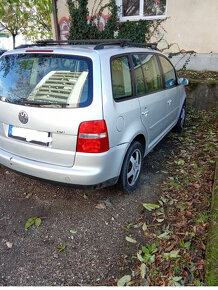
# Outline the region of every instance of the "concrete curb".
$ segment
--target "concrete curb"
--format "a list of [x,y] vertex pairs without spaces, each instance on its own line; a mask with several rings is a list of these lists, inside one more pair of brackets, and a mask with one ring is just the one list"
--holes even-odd
[[206,283],[210,286],[218,286],[218,158],[216,161],[216,167],[215,172],[214,183],[212,193],[211,217],[210,226],[208,236],[207,248],[206,253],[206,261],[205,265],[206,275]]
[[181,54],[175,55],[170,59],[176,68],[177,70],[182,69],[185,64],[186,66],[187,71],[188,70],[205,71],[218,71],[218,64],[217,66],[218,60],[218,54],[216,53],[207,54],[203,53],[189,54],[191,53],[185,53]]

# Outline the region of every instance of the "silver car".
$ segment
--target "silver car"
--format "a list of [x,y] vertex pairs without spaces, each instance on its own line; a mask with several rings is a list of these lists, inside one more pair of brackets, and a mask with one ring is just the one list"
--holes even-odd
[[32,45],[6,52],[0,59],[0,164],[19,172],[40,178],[58,182],[71,184],[75,186],[88,186],[94,188],[109,186],[118,183],[121,189],[127,193],[134,191],[139,180],[143,159],[162,138],[173,128],[181,131],[184,124],[186,111],[186,95],[184,87],[187,83],[187,79],[179,79],[173,66],[168,59],[151,45],[140,47],[135,46],[121,40],[114,43],[109,42],[95,45],[61,45],[57,42]]

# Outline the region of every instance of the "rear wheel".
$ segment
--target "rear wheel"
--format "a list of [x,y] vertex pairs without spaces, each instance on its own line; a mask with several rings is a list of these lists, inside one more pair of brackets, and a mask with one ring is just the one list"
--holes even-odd
[[185,123],[186,113],[186,104],[185,101],[182,107],[178,121],[175,126],[174,129],[175,131],[180,132],[181,132],[183,128]]
[[132,143],[127,152],[125,157],[121,171],[120,177],[118,183],[119,187],[121,188],[124,193],[128,193],[128,194],[132,192],[136,189],[137,185],[138,184],[141,171],[143,155],[143,149],[141,144],[137,141],[133,142],[135,143]]

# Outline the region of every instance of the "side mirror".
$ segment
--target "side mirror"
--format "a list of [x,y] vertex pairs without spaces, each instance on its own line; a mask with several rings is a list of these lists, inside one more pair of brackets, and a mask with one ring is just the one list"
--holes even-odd
[[181,85],[188,85],[189,83],[188,79],[184,78],[179,78],[178,83]]

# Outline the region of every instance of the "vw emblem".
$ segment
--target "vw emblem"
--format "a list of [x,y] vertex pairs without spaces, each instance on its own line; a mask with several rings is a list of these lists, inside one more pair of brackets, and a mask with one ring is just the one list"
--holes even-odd
[[18,115],[18,117],[21,123],[26,124],[28,121],[28,114],[24,111],[20,111]]

